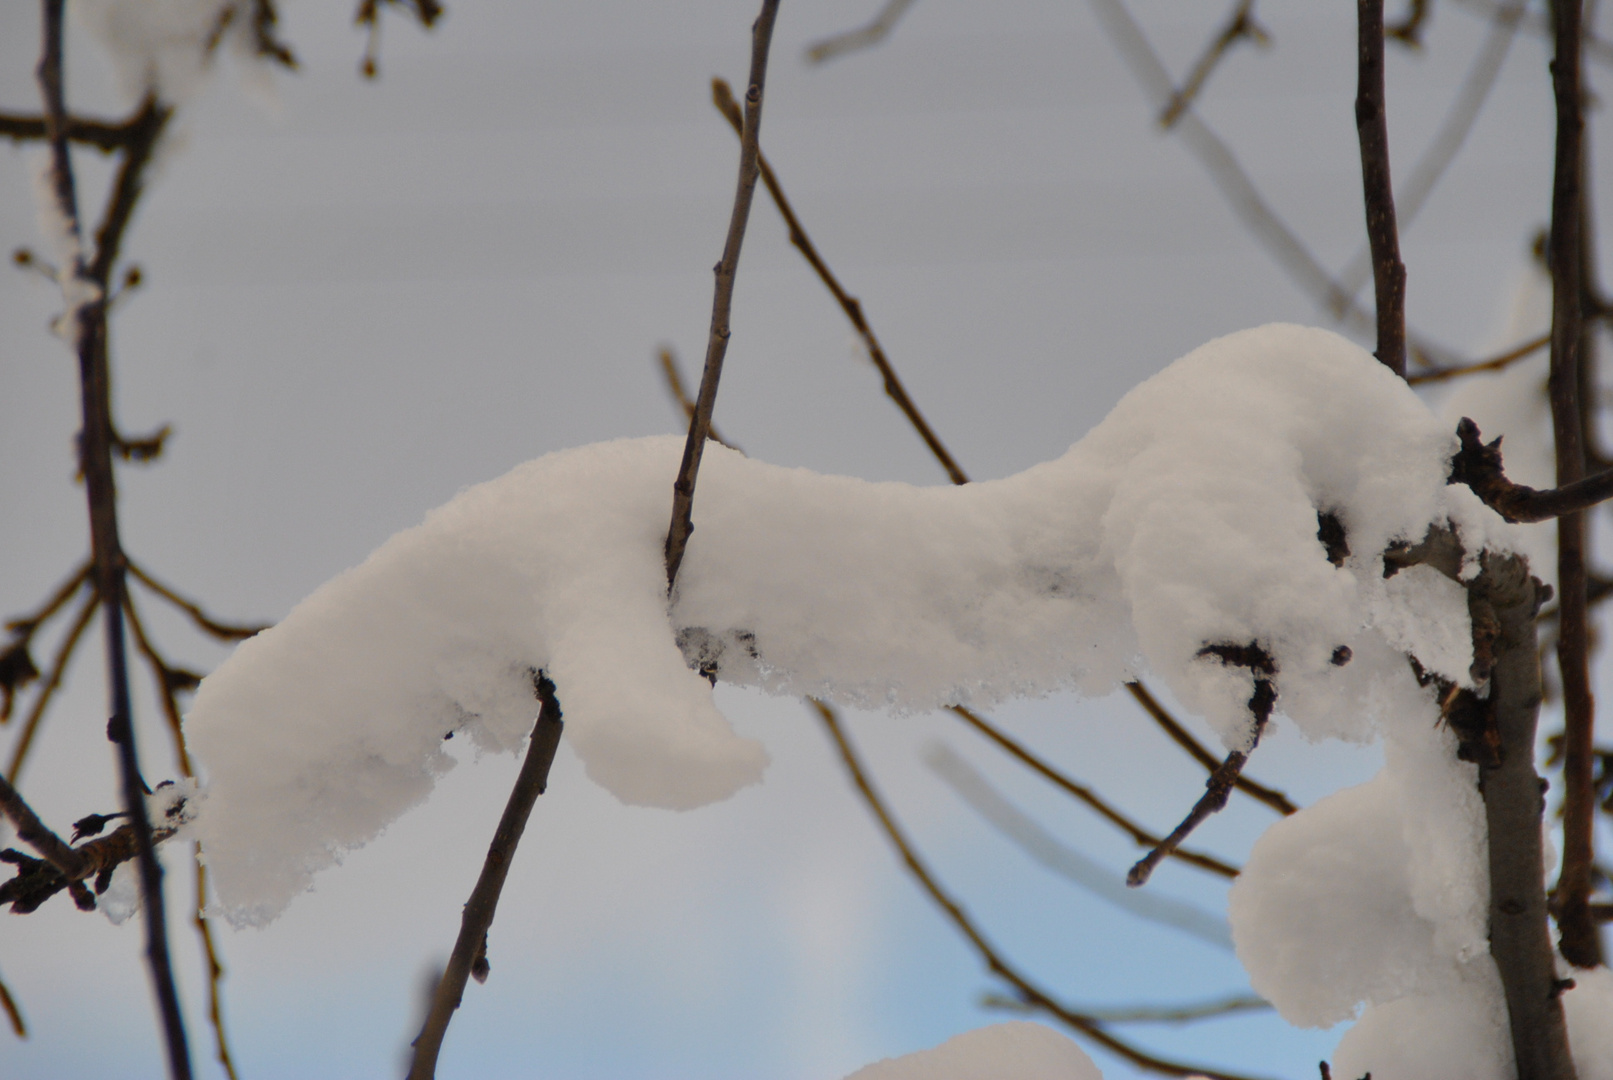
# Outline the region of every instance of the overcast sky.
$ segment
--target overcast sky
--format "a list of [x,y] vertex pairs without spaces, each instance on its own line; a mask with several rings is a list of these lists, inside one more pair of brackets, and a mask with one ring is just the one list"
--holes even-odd
[[[175,426],[163,461],[120,473],[124,543],[135,559],[225,617],[269,620],[460,489],[553,449],[679,428],[653,358],[670,343],[694,377],[732,193],[738,143],[708,101],[711,75],[744,81],[752,0],[549,4],[456,0],[432,34],[388,15],[377,83],[356,75],[363,44],[345,0],[291,0],[283,17],[302,70],[244,84],[232,63],[181,114],[125,248],[147,279],[114,316],[115,405],[125,433]],[[971,476],[1000,477],[1062,453],[1130,387],[1210,337],[1275,320],[1329,323],[1236,220],[1180,140],[1158,131],[1150,105],[1085,2],[921,0],[883,47],[815,69],[801,59],[806,44],[870,17],[875,0],[785,2],[775,37],[762,140],[808,231],[864,307],[913,396]],[[685,814],[624,808],[591,784],[564,747],[518,857],[492,934],[490,982],[471,987],[444,1049],[441,1077],[834,1079],[875,1058],[920,1048],[995,1018],[975,1004],[993,981],[894,862],[801,703],[720,690],[735,725],[770,747],[770,779],[721,805]],[[445,955],[517,763],[468,754],[434,796],[262,931],[222,932],[227,1012],[245,1078],[396,1076],[426,965]],[[1006,951],[1070,1001],[1085,1005],[1181,1000],[1247,989],[1232,957],[1104,906],[1010,849],[917,760],[931,738],[962,751],[1051,831],[1121,873],[1132,857],[1126,841],[1020,773],[947,718],[853,715],[850,725],[922,848]],[[864,477],[944,484],[945,476],[887,400],[842,316],[790,246],[777,214],[759,193],[742,261],[717,425],[756,458]],[[1507,310],[1549,209],[1551,106],[1540,40],[1520,32],[1483,118],[1405,243],[1413,326],[1471,356],[1506,343]],[[1342,268],[1363,240],[1355,135],[1352,5],[1260,4],[1271,48],[1237,47],[1211,81],[1201,109],[1325,266]],[[0,288],[0,614],[27,611],[86,551],[82,495],[72,482],[77,393],[73,359],[44,329],[60,300],[48,281],[7,270]],[[0,1075],[21,1079],[161,1076],[135,922],[116,929],[60,900],[0,925],[0,970],[35,1030],[27,1044],[0,1038]],[[1004,724],[1162,830],[1198,796],[1202,776],[1124,700],[1057,698],[1003,709]],[[24,792],[55,827],[115,806],[96,641],[91,639],[22,779]],[[1390,52],[1390,134],[1397,170],[1423,150],[1488,30],[1470,6],[1438,4],[1423,52]],[[1129,1033],[1159,1051],[1266,1075],[1308,1076],[1337,1039],[1257,1017]],[[1375,750],[1306,746],[1279,729],[1251,769],[1306,802],[1373,772]],[[1179,79],[1230,6],[1139,0],[1129,5]],[[169,852],[172,930],[199,1075],[214,1075],[183,857]],[[19,2],[0,7],[0,109],[34,111],[35,12]],[[0,246],[38,245],[27,148],[0,150]],[[107,116],[125,111],[96,43],[70,38],[70,103]],[[1202,845],[1240,859],[1271,814],[1240,803],[1203,830]],[[1225,889],[1194,871],[1165,867],[1150,888],[1221,911]],[[153,608],[155,632],[177,661],[207,667],[223,655]],[[151,778],[173,775],[159,716],[142,696],[141,743]],[[99,208],[105,166],[80,154],[85,207]],[[1097,1054],[1110,1078],[1132,1074]]]

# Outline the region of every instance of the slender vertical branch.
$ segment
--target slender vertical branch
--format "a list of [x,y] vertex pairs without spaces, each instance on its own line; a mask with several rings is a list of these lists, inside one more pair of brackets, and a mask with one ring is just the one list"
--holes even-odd
[[[133,729],[123,617],[124,563],[118,532],[112,458],[114,429],[111,415],[105,296],[107,279],[93,274],[81,254],[81,232],[67,134],[63,70],[63,0],[42,0],[44,39],[38,74],[51,150],[51,192],[74,251],[61,271],[67,308],[63,326],[78,352],[82,409],[79,449],[88,505],[94,575],[103,617],[111,718],[107,734],[117,748],[125,808],[136,839],[146,935],[146,956],[166,1043],[170,1075],[176,1080],[189,1080],[191,1073],[187,1042],[168,950],[161,867],[156,856]],[[149,151],[131,172],[132,153],[125,156],[113,203],[99,239],[100,249],[113,257],[139,191],[138,173],[149,159]],[[109,273],[111,262],[98,257],[92,269]]]
[[1385,105],[1383,0],[1358,0],[1358,89],[1355,104],[1355,116],[1359,139],[1367,229],[1372,259],[1376,302],[1377,358],[1399,376],[1406,376],[1406,338],[1404,304],[1406,271],[1400,257],[1390,167]]
[[563,727],[562,716],[554,685],[543,673],[536,673],[534,682],[541,709],[530,738],[528,750],[487,854],[480,876],[463,912],[461,928],[445,972],[438,984],[423,1028],[416,1040],[408,1080],[431,1080],[448,1025],[461,1001],[466,983],[479,959],[485,966],[486,939],[507,874],[535,801],[544,791]]
[[[1557,118],[1551,233],[1548,247],[1553,286],[1553,313],[1549,384],[1556,455],[1556,480],[1560,489],[1585,476],[1584,436],[1579,396],[1583,290],[1583,109],[1580,67],[1581,0],[1556,0],[1552,6],[1556,48],[1552,71]],[[1555,897],[1562,953],[1574,965],[1588,968],[1602,962],[1601,941],[1588,907],[1594,851],[1594,707],[1589,686],[1585,514],[1576,511],[1558,518],[1559,659],[1565,712],[1564,769],[1565,788],[1563,861]]]
[[759,130],[769,48],[779,0],[763,0],[762,10],[753,25],[752,50],[737,187],[722,258],[714,269],[716,282],[706,358],[696,405],[674,489],[673,509],[665,547],[669,594],[673,589],[689,537],[693,530],[692,503],[730,333],[730,314],[735,276],[758,173]]

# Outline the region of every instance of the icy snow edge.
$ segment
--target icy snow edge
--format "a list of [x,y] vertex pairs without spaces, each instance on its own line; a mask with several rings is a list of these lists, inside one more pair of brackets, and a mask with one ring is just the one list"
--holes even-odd
[[[465,492],[302,601],[280,625],[243,644],[199,689],[185,729],[209,783],[197,828],[224,907],[236,923],[267,923],[324,868],[424,798],[452,760],[440,748],[447,733],[465,731],[482,747],[516,751],[535,715],[531,673],[541,668],[557,683],[569,741],[593,779],[627,802],[684,809],[723,799],[760,778],[767,759],[761,746],[732,732],[695,667],[715,668],[724,680],[855,704],[917,709],[1073,688],[1098,695],[1146,667],[1235,747],[1248,744],[1250,673],[1197,655],[1205,644],[1259,642],[1278,662],[1279,707],[1310,737],[1372,738],[1374,681],[1408,649],[1446,677],[1466,682],[1468,636],[1460,588],[1430,572],[1382,577],[1380,552],[1392,539],[1421,538],[1430,523],[1454,520],[1474,551],[1504,526],[1467,491],[1444,483],[1454,438],[1404,383],[1357,346],[1328,331],[1277,324],[1213,340],[1140,385],[1063,457],[1001,480],[944,489],[865,481],[767,465],[711,445],[695,502],[696,529],[669,609],[661,554],[681,438],[625,440],[551,454]],[[1319,511],[1343,522],[1352,554],[1335,568],[1317,537]],[[1340,645],[1358,659],[1337,667]]]

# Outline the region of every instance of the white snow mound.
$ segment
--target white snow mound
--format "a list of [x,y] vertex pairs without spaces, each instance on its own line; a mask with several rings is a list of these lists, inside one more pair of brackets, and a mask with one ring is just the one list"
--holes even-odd
[[1064,1035],[1031,1021],[1012,1021],[961,1033],[934,1048],[870,1064],[850,1075],[844,1080],[1102,1080],[1101,1073],[1084,1051]]
[[[447,732],[466,732],[482,747],[517,750],[535,715],[531,672],[542,669],[556,682],[569,740],[591,777],[627,802],[684,809],[724,798],[761,777],[766,753],[728,727],[696,667],[716,668],[723,680],[859,705],[918,709],[1074,688],[1097,694],[1148,668],[1235,747],[1249,742],[1251,673],[1198,654],[1207,644],[1257,642],[1278,662],[1279,707],[1310,737],[1372,738],[1376,686],[1406,669],[1401,649],[1461,683],[1469,660],[1459,588],[1443,579],[1382,578],[1382,548],[1452,519],[1470,536],[1505,529],[1466,489],[1444,483],[1455,439],[1404,383],[1357,346],[1328,331],[1277,324],[1213,340],[1138,387],[1062,458],[1004,479],[951,488],[870,482],[768,465],[710,445],[694,502],[695,529],[672,604],[667,601],[662,552],[681,437],[617,441],[548,455],[465,492],[300,603],[281,624],[245,643],[201,686],[186,724],[191,749],[205,766],[209,792],[197,827],[224,906],[238,923],[268,921],[321,870],[425,797],[450,760],[440,748]],[[1352,555],[1336,568],[1317,537],[1320,511],[1343,522]],[[1336,667],[1340,645],[1357,659]]]

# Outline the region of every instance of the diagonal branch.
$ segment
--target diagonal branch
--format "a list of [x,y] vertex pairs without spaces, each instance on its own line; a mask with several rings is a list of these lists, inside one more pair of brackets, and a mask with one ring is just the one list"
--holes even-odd
[[[1135,1006],[1083,1007],[1077,1011],[1103,1023],[1139,1023],[1182,1024],[1244,1012],[1267,1011],[1274,1008],[1266,999],[1251,995],[1239,994],[1197,1002],[1168,1006],[1139,1005]],[[1017,998],[996,994],[985,994],[979,1002],[983,1007],[1021,1013],[1033,1011],[1024,1002]]]
[[227,642],[239,641],[251,637],[267,628],[269,624],[233,624],[220,622],[209,616],[200,606],[153,577],[141,566],[132,560],[128,560],[127,567],[129,574],[145,586],[188,616],[196,626],[209,635]]
[[[1126,688],[1163,730],[1208,771],[1215,772],[1222,764],[1158,702],[1144,684],[1138,681],[1126,682]],[[1299,808],[1282,792],[1259,783],[1240,774],[1234,781],[1234,788],[1286,816],[1295,813]]]
[[541,672],[533,674],[540,710],[523,764],[494,835],[476,885],[464,908],[460,932],[444,974],[438,983],[423,1029],[413,1044],[414,1054],[407,1080],[431,1080],[448,1025],[460,1004],[467,979],[473,974],[473,966],[480,966],[479,982],[486,978],[486,939],[511,862],[537,798],[544,793],[563,727],[562,715],[554,684]]
[[820,64],[844,54],[872,47],[883,41],[912,4],[914,0],[887,0],[873,19],[863,26],[825,38],[809,46],[804,54],[809,63]]
[[722,257],[714,269],[715,289],[706,357],[696,404],[674,488],[673,508],[665,545],[668,591],[672,592],[693,525],[692,504],[700,464],[704,451],[730,333],[729,320],[736,272],[758,172],[759,129],[769,48],[779,0],[765,0],[752,29],[752,50],[736,193]]
[[[658,349],[658,357],[669,392],[682,413],[686,423],[693,423],[696,410],[694,401],[689,398],[675,354],[670,346],[664,345]],[[713,423],[707,427],[707,437],[730,449],[738,451],[738,447],[720,434]]]
[[[1232,751],[1206,782],[1206,790],[1183,821],[1151,852],[1130,869],[1126,884],[1138,888],[1146,883],[1154,870],[1198,825],[1225,807],[1231,792],[1248,758],[1248,751]],[[1224,665],[1248,668],[1253,678],[1253,693],[1247,704],[1253,721],[1250,751],[1256,746],[1274,708],[1277,695],[1274,681],[1276,666],[1270,655],[1257,642],[1244,645],[1222,644],[1206,646],[1199,651],[1198,656],[1219,658]]]
[[13,825],[19,838],[37,851],[47,862],[68,879],[77,880],[84,876],[84,861],[78,853],[44,824],[13,786],[0,778],[0,811]]
[[832,738],[853,783],[914,878],[981,957],[990,971],[1008,984],[1025,1004],[1050,1016],[1141,1069],[1172,1077],[1204,1076],[1214,1080],[1248,1080],[1240,1076],[1200,1066],[1183,1064],[1156,1057],[1135,1047],[1106,1030],[1103,1024],[1090,1016],[1066,1008],[1008,964],[984,936],[964,910],[940,884],[923,863],[873,787],[833,708],[818,699],[808,699]]
[[99,595],[92,583],[86,598],[59,645],[13,747],[11,757],[6,769],[5,778],[9,783],[15,784],[26,760],[35,736],[50,703],[62,680],[73,653],[99,606]]
[[[1132,838],[1139,846],[1152,848],[1161,844],[1160,839],[1111,806],[1091,789],[1071,780],[1047,764],[1016,741],[966,707],[954,705],[948,709],[1012,756],[1093,810]],[[1235,878],[1239,872],[1238,868],[1210,855],[1181,849],[1169,853],[1174,857],[1199,868],[1227,878]]]
[[1238,42],[1246,39],[1262,46],[1270,45],[1269,35],[1256,23],[1251,14],[1254,0],[1240,0],[1226,24],[1211,42],[1195,64],[1181,87],[1173,92],[1158,120],[1161,127],[1169,130],[1180,116],[1197,98],[1209,76],[1227,52]]
[[28,1035],[28,1030],[20,1009],[4,982],[0,980],[0,1010],[4,1011],[14,1034],[20,1039],[26,1039]]
[[[837,301],[863,342],[871,360],[883,379],[885,392],[905,415],[946,472],[953,483],[960,485],[968,482],[968,478],[930,427],[909,396],[863,314],[860,302],[845,290],[823,259],[800,223],[765,155],[758,150],[758,162],[761,178],[787,225],[791,242],[802,254]],[[712,86],[714,103],[738,133],[743,131],[743,119],[728,83],[714,78]]]
[[1549,332],[1514,347],[1492,358],[1468,364],[1427,370],[1408,375],[1406,380],[1410,386],[1443,381],[1477,373],[1501,370],[1549,346],[1551,338]]

